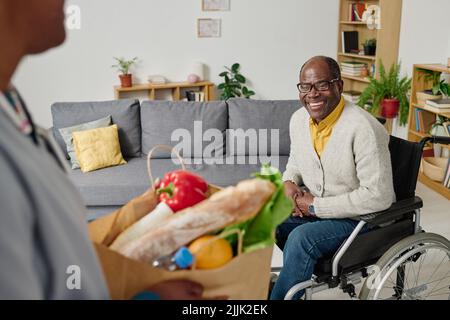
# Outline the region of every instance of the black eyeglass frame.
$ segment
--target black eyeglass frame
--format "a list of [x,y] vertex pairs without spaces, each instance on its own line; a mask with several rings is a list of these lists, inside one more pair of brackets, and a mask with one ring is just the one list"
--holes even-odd
[[[334,78],[336,79],[328,80],[330,81],[324,80],[318,81],[314,83],[299,83],[297,84],[297,88],[300,93],[309,93],[312,89],[314,87],[316,91],[324,91],[329,90],[329,89],[333,82],[339,81],[342,79],[340,78]],[[319,89],[317,86],[317,84],[322,84],[320,83],[325,83],[327,84],[326,88]],[[301,90],[300,86],[302,85],[310,85],[309,89],[307,90]]]

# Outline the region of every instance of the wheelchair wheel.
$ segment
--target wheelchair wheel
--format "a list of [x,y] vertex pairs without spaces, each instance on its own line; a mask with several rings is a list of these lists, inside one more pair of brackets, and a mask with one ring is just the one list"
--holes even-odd
[[431,233],[420,233],[408,237],[398,242],[385,253],[379,260],[374,267],[374,271],[366,280],[360,292],[360,299],[372,299],[376,300],[380,299],[401,300],[419,300],[450,299],[450,241],[439,235]]

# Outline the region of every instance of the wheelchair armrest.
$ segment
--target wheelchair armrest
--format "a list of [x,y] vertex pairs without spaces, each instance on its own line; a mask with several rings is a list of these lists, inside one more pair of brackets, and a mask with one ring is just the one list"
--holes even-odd
[[422,207],[423,205],[422,199],[416,196],[413,198],[406,199],[393,203],[388,209],[381,211],[361,216],[360,215],[360,219],[366,222],[371,224],[378,225],[388,222],[392,221],[406,213],[411,212]]

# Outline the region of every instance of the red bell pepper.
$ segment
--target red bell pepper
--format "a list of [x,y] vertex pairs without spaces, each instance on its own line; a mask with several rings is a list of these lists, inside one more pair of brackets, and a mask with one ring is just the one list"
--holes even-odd
[[167,173],[160,182],[156,186],[157,193],[159,194],[159,201],[165,203],[175,212],[194,205],[206,199],[207,198],[206,193],[208,190],[208,183],[201,177],[185,170],[178,170]]

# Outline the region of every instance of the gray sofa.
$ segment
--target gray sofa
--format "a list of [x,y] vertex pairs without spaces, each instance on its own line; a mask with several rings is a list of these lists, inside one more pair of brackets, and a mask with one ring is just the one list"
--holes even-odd
[[[110,115],[119,128],[119,137],[122,153],[128,164],[106,168],[83,174],[79,169],[71,171],[70,175],[85,201],[88,209],[88,221],[118,208],[134,197],[144,192],[151,185],[147,172],[147,152],[157,144],[177,145],[190,170],[204,177],[209,183],[224,187],[250,177],[252,173],[259,170],[261,163],[269,161],[283,171],[286,165],[290,149],[289,122],[291,115],[300,108],[298,100],[265,101],[261,100],[231,99],[226,101],[198,102],[145,101],[141,104],[136,100],[120,100],[101,102],[54,103],[51,108],[53,120],[53,133],[62,150],[67,154],[66,147],[58,129],[98,119]],[[168,152],[156,152],[152,157],[152,172],[155,177],[161,177],[168,171],[179,168]],[[264,136],[268,142],[264,144]]]

